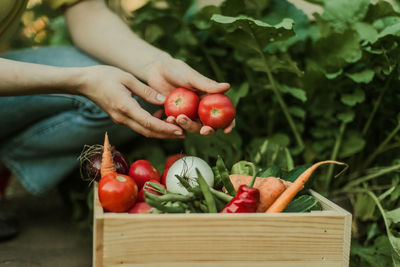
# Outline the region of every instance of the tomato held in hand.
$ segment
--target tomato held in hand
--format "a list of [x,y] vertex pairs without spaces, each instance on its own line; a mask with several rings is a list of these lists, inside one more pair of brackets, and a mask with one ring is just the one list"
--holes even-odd
[[172,155],[167,158],[165,163],[164,168],[166,169],[170,168],[170,167],[173,163],[181,158],[182,158],[186,156],[185,154],[174,154],[176,155]]
[[152,180],[160,181],[160,174],[159,172],[149,161],[145,160],[136,160],[130,167],[129,172],[129,176],[133,178],[137,185],[138,185],[139,189],[142,188],[145,182]]
[[124,175],[116,173],[109,173],[104,176],[100,179],[98,189],[99,199],[102,206],[106,211],[113,212],[127,212],[134,204],[136,200],[138,192],[138,188],[135,182],[131,177]]
[[233,104],[229,97],[223,94],[209,94],[203,98],[200,102],[198,110],[198,114],[200,119],[203,124],[211,127],[215,129],[223,129],[230,125],[235,117],[236,112]]
[[128,212],[131,213],[138,213],[145,214],[150,213],[152,207],[148,204],[145,202],[137,202],[134,207]]
[[197,94],[187,89],[183,88],[177,88],[168,95],[164,104],[165,112],[166,116],[173,116],[176,118],[178,115],[183,114],[193,120],[197,117],[197,111],[199,103],[199,98]]
[[149,183],[147,182],[153,182],[161,185],[165,188],[166,187],[159,182],[160,181],[154,180],[149,180],[151,181],[147,181],[140,190],[138,194],[137,201],[140,202],[144,201],[145,195],[144,196],[144,191],[154,194],[159,195],[161,194],[154,190],[152,190],[150,185],[146,185]]

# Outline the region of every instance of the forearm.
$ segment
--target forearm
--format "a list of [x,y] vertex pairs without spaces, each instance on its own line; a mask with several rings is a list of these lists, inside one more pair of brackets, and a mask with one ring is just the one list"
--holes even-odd
[[34,94],[62,93],[75,94],[79,94],[79,88],[81,72],[78,68],[64,68],[28,63],[21,62],[0,58],[0,96],[12,96]]
[[165,58],[171,58],[168,54],[154,47],[137,37],[122,20],[108,9],[103,1],[99,0],[86,0],[70,8],[66,12],[66,17],[71,35],[76,45],[86,52],[106,63],[120,68],[135,75],[142,80],[147,81],[146,72],[146,67],[153,62]]

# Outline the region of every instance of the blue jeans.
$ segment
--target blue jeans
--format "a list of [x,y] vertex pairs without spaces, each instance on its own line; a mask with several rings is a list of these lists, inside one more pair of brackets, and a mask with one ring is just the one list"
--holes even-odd
[[[125,127],[113,123],[109,116],[90,100],[82,96],[58,94],[37,95],[10,97],[0,97],[0,161],[16,175],[27,190],[34,194],[42,194],[51,188],[72,172],[78,165],[77,158],[85,144],[102,144],[105,131],[109,133],[111,143],[117,146],[133,138],[138,137],[136,133]],[[101,64],[73,47],[47,47],[45,48],[21,50],[0,55],[0,57],[20,61],[57,66],[70,67],[80,67]],[[140,104],[148,110],[153,108],[141,99],[138,99]]]

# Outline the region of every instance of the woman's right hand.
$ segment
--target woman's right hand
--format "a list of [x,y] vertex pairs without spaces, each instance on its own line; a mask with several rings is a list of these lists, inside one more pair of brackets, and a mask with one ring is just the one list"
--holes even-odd
[[155,105],[163,105],[166,98],[154,90],[137,79],[131,74],[111,66],[100,65],[98,66],[86,67],[81,69],[81,73],[79,81],[78,93],[89,98],[107,113],[115,123],[124,125],[141,134],[146,137],[157,138],[183,138],[185,135],[182,129],[176,125],[161,120],[162,111],[159,111],[152,115],[141,107],[137,101],[131,96],[134,94]]

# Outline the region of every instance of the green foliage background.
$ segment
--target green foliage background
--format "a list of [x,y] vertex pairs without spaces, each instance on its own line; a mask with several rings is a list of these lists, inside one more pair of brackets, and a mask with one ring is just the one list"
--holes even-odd
[[[197,155],[213,162],[218,154],[222,156],[229,167],[240,159],[250,160],[263,167],[283,164],[289,172],[295,165],[309,164],[318,160],[335,159],[348,163],[351,167],[345,174],[337,178],[332,178],[338,171],[332,166],[326,167],[314,177],[312,187],[342,205],[353,213],[351,266],[400,266],[400,185],[400,92],[399,88],[400,68],[400,5],[382,1],[373,4],[368,0],[351,1],[345,0],[309,0],[323,7],[323,13],[311,20],[300,10],[285,0],[226,0],[219,6],[207,6],[198,10],[195,0],[153,0],[134,13],[129,22],[133,30],[147,41],[181,59],[202,73],[217,80],[230,82],[233,88],[227,93],[235,103],[237,110],[237,126],[233,133],[226,135],[219,133],[211,139],[192,134],[184,141],[150,141],[145,144],[135,146],[130,153],[131,160],[143,157],[150,159],[161,168],[166,155],[183,151],[189,154]],[[69,43],[64,22],[60,16],[50,20],[49,33],[43,43],[54,45]],[[32,45],[32,39],[14,42],[14,47]]]

